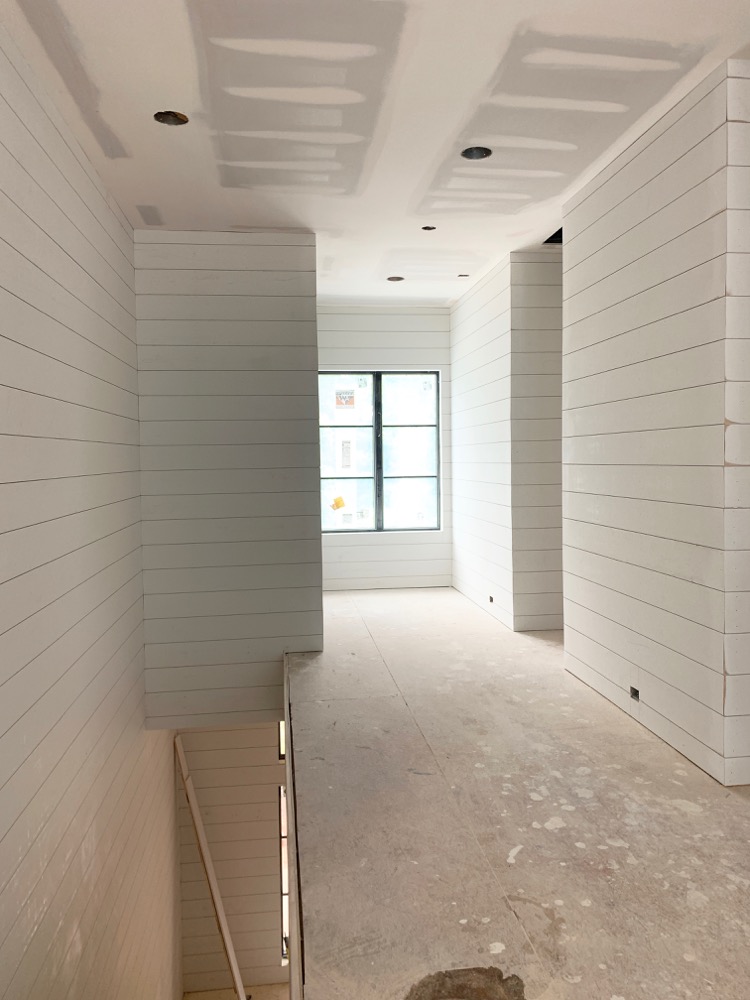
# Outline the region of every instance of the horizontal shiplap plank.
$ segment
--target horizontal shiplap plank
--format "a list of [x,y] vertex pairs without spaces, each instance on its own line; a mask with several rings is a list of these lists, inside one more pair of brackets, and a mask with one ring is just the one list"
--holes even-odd
[[144,320],[138,324],[138,343],[142,346],[187,346],[196,347],[219,346],[308,346],[316,342],[316,325],[314,321],[294,320],[243,321],[239,320]]
[[189,618],[212,615],[235,615],[317,610],[321,610],[320,590],[316,587],[305,588],[299,587],[275,590],[203,592],[150,595],[145,600],[144,619]]
[[252,421],[256,423],[304,420],[318,420],[318,403],[315,395],[307,394],[299,396],[248,395],[142,395],[139,400],[140,418],[142,426],[154,421]]
[[195,396],[261,397],[308,396],[317,400],[317,372],[296,368],[288,371],[276,371],[270,370],[261,372],[221,370],[197,371],[186,370],[164,371],[140,371],[139,376],[139,391],[141,398],[145,396],[167,397],[174,396],[186,397]]
[[165,297],[179,296],[194,297],[232,296],[249,297],[281,296],[288,297],[315,296],[315,279],[314,262],[308,256],[308,269],[269,270],[265,269],[232,270],[225,267],[217,270],[199,269],[194,270],[161,268],[136,270],[136,292],[141,300],[150,296]]
[[267,371],[313,371],[318,363],[315,345],[289,347],[272,344],[261,346],[208,346],[200,347],[170,345],[163,346],[140,345],[138,353],[140,371],[170,372],[185,371],[213,372],[248,371],[256,372]]
[[314,587],[320,582],[321,568],[316,559],[305,563],[297,562],[267,564],[259,563],[242,564],[235,566],[220,566],[156,569],[145,568],[143,574],[145,594],[174,593],[184,593],[227,590],[284,589],[295,586],[304,587]]
[[132,373],[120,371],[116,377],[123,385],[114,383],[34,350],[4,337],[0,341],[0,369],[3,373],[4,384],[15,389],[76,404],[82,404],[99,411],[137,419],[138,396]]
[[220,232],[196,230],[146,230],[136,229],[134,235],[136,246],[157,244],[170,245],[204,246],[208,247],[218,245],[238,247],[253,246],[288,246],[315,247],[315,234],[307,230],[289,229],[268,230],[259,228],[243,230],[242,232]]
[[142,421],[141,440],[144,446],[187,445],[266,444],[280,445],[318,442],[318,429],[311,420],[264,420],[224,421],[220,420]]
[[307,245],[272,243],[270,238],[268,243],[250,243],[246,241],[239,241],[233,244],[188,242],[137,242],[135,249],[134,261],[136,270],[151,271],[165,270],[170,271],[184,270],[189,272],[196,269],[220,271],[301,272],[314,270],[315,260]]
[[299,320],[315,320],[315,298],[308,292],[292,296],[280,286],[275,295],[245,294],[240,293],[228,295],[165,294],[138,295],[136,307],[138,320],[248,320],[252,321]]

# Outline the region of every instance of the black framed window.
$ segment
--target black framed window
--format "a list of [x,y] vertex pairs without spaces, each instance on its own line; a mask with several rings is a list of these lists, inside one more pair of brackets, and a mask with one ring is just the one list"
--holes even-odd
[[324,532],[438,530],[440,525],[439,382],[437,372],[326,372],[319,375],[321,453],[321,489],[322,527]]

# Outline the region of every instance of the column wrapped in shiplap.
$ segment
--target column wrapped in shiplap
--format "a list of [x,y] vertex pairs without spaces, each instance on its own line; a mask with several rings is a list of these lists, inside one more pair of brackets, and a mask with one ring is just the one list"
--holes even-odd
[[727,274],[726,325],[725,518],[725,657],[726,680],[725,703],[725,730],[726,780],[728,784],[750,784],[750,61],[731,60],[728,64],[727,99],[728,118],[727,223]]
[[456,302],[451,311],[451,342],[453,513],[453,586],[512,629],[513,625],[513,596],[511,487],[511,266],[507,258]]
[[514,252],[511,256],[511,479],[513,574],[513,626],[516,631],[562,629],[561,395],[562,331],[562,256],[560,246],[547,246],[534,250]]
[[561,532],[561,255],[559,247],[545,247],[513,253],[457,302],[451,313],[451,340],[454,526],[453,585],[506,625],[517,631],[559,629],[562,624]]
[[282,718],[282,658],[284,650],[310,650],[322,647],[322,618],[314,236],[295,232],[202,233],[142,232],[136,233],[136,274],[141,443],[147,702],[148,726],[241,725]]

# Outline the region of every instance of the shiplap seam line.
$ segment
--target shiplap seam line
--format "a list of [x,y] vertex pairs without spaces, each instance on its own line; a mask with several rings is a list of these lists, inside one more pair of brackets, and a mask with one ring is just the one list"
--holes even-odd
[[[705,630],[716,636],[722,637],[726,634],[717,629],[674,612],[657,606],[633,596],[598,582],[566,570],[566,574],[607,591],[618,594],[638,604],[645,605],[650,608]],[[703,667],[718,673],[722,672],[706,663],[697,660],[683,652],[642,632],[595,609],[588,608],[571,598],[566,596],[566,600],[579,607],[583,607],[590,613],[630,631]]]
[[[0,240],[11,250],[61,289],[74,300],[79,303],[91,314],[99,317],[105,324],[118,333],[126,337],[131,343],[135,344],[135,338],[130,337],[112,321],[92,307],[90,303],[82,299],[59,280],[34,261],[29,258],[8,240],[0,235]],[[135,324],[136,315],[127,309],[84,268],[76,261],[75,263],[81,268],[82,272],[96,284]],[[12,294],[11,290],[4,285],[0,285],[5,291]]]
[[[675,236],[658,245],[651,248],[644,254],[635,257],[614,270],[601,275],[586,285],[567,295],[565,301],[567,303],[572,302],[575,298],[588,292],[599,284],[612,278],[629,268],[644,261],[651,255],[670,246],[670,244],[679,242],[691,233],[705,225],[712,220],[726,215],[733,210],[723,207],[713,212],[691,227],[682,230]],[[601,247],[591,255],[592,257],[601,252]],[[616,242],[622,236],[618,236],[612,243]],[[724,251],[718,256],[726,256]],[[646,221],[650,221],[651,217]]]
[[24,531],[30,528],[43,526],[67,518],[89,513],[122,503],[126,503],[132,500],[140,499],[140,495],[136,494],[111,501],[89,508],[82,508],[39,521],[21,525],[0,532],[0,538],[4,535],[9,535],[18,531]]
[[[74,660],[62,673],[55,677],[53,683],[31,704],[26,708],[20,719],[33,709],[36,704],[44,698],[57,683],[76,667],[79,661],[117,625],[128,615],[141,599],[139,598],[131,605]],[[103,673],[112,663],[142,626],[139,622],[90,679],[80,692],[86,691]],[[100,707],[120,679],[117,675],[113,680],[110,688],[103,692],[98,703],[92,709],[90,713],[83,721],[78,730],[70,736],[66,751],[83,732]],[[0,785],[1,791],[37,749],[38,745],[29,748],[27,754]],[[58,719],[48,733],[63,721],[64,716],[73,705],[69,705]],[[140,648],[135,655],[141,656]]]
[[[67,175],[54,160],[45,146],[29,127],[26,121],[16,112],[15,108],[2,98],[0,98],[50,163],[57,174],[80,202],[82,207],[100,228],[102,232],[112,243],[127,265],[132,269],[133,263],[127,256],[114,238],[107,230],[81,194],[71,182]],[[46,110],[8,57],[3,53],[19,78],[44,116],[77,161],[92,189],[100,196],[104,211],[112,215],[122,232],[129,240],[133,240],[133,232],[127,230],[104,197],[101,188],[94,182],[78,156],[60,131],[56,123],[51,119]]]
[[[698,583],[689,577],[683,577],[676,574],[656,569],[650,566],[645,566],[641,563],[636,562],[584,548],[579,545],[574,545],[568,542],[565,548],[580,552],[594,556],[603,560],[614,562],[640,569],[647,573],[665,577],[669,579],[673,579],[700,589],[712,591],[717,594],[724,594],[726,590],[722,587],[717,587],[704,583]],[[585,579],[600,586],[604,586],[614,592],[619,593],[637,600],[641,599],[628,593],[590,579],[571,572],[571,576],[576,576],[581,579]],[[655,607],[673,614],[678,614],[669,608],[647,602],[642,603],[648,603]],[[640,536],[644,534],[639,531],[634,533]],[[712,548],[709,546],[700,546],[704,548]],[[724,551],[715,548],[713,551]],[[700,622],[693,622],[696,624],[704,624]],[[629,529],[618,529],[626,531]],[[713,628],[710,626],[704,626],[708,628]],[[646,536],[649,537],[659,537],[657,536]],[[592,522],[582,522],[587,524]],[[678,615],[678,617],[686,617],[684,616]],[[671,539],[673,542],[678,540]],[[693,543],[683,543],[686,544],[695,544]]]
[[[566,328],[570,331],[575,331],[576,327],[585,322],[592,320],[593,318],[647,293],[670,283],[675,280],[714,262],[724,260],[727,255],[724,250],[712,257],[709,257],[697,264],[673,275],[652,285],[645,285],[632,294],[624,297],[566,324]],[[724,293],[702,301],[701,305],[719,298],[720,299],[725,297]],[[693,306],[687,312],[697,307]],[[669,318],[665,316],[659,319]],[[571,300],[566,298],[566,302]]]
[[[567,276],[576,268],[590,259],[602,250],[606,249],[623,237],[631,233],[641,225],[653,219],[655,215],[669,207],[704,184],[709,180],[727,169],[727,163],[711,172],[670,200],[659,204],[659,208],[628,228],[622,230],[618,235],[608,242],[597,246],[596,250],[562,271]],[[692,153],[700,146],[727,126],[725,121],[715,129],[705,135],[692,147],[675,160],[669,161],[663,169],[651,177],[643,184],[633,191],[621,202],[609,208],[578,233],[572,236],[568,245],[572,246],[575,241],[593,226],[598,224],[604,220],[616,209],[632,198],[640,194],[643,189]],[[725,208],[720,210],[719,214],[728,210]]]
[[[3,333],[0,336],[24,348],[65,367],[79,372],[79,373],[117,389],[122,392],[134,397],[137,401],[138,395],[137,391],[128,389],[116,383],[61,360],[26,344],[15,340],[11,337],[6,337]],[[4,387],[17,390],[20,388],[3,382]],[[48,397],[61,402],[72,402],[59,397]],[[126,362],[121,362],[134,371],[136,371],[135,367],[130,365]],[[111,415],[118,416],[125,416],[116,412]],[[110,355],[120,362],[121,360],[114,355]],[[74,403],[71,405],[83,405]],[[20,391],[29,391],[31,390],[18,390]]]
[[[5,143],[0,140],[0,143],[8,154],[19,166],[29,178],[35,189],[47,197],[57,210],[65,217],[93,251],[109,269],[114,277],[123,285],[125,290],[132,295],[134,291],[134,286],[129,285],[118,271],[58,204],[51,197],[21,163]],[[120,300],[101,284],[95,276],[85,269],[77,259],[39,222],[27,213],[17,201],[4,191],[4,195],[26,219],[75,264],[93,281],[116,302],[121,305]]]
[[[0,382],[0,387],[30,396],[46,399],[79,409],[106,414],[131,423],[139,423],[139,418],[107,410],[84,403],[80,403],[28,389]],[[25,435],[7,434],[3,432],[4,436],[23,436],[44,437],[49,435]],[[102,443],[121,443],[130,444],[130,442],[98,442]],[[69,439],[72,440],[94,440],[89,438],[83,439]],[[130,391],[124,389],[121,391]]]
[[[726,84],[727,77],[723,77],[708,91],[695,100],[673,121],[665,125],[665,120],[677,106],[669,110],[643,134],[636,139],[611,162],[601,173],[586,184],[578,194],[586,191],[584,197],[576,201],[573,210],[577,212],[594,194],[610,183],[624,170],[636,160],[696,108],[719,89]],[[650,141],[646,143],[633,155],[628,158],[628,152],[633,150],[636,145],[648,136],[649,132],[655,132]],[[619,169],[601,178],[618,159],[624,161]],[[692,95],[688,94],[679,103],[686,102]]]
[[[141,575],[139,570],[121,585],[105,597],[96,605],[91,608],[66,629],[54,638],[52,642],[37,653],[31,660],[18,665],[17,669],[7,675],[0,686],[5,684],[51,648],[57,642],[83,621],[103,604]],[[48,604],[29,615],[24,621],[28,620],[41,611],[52,606],[63,597],[68,595],[106,570],[125,560],[141,547],[139,546],[110,564],[97,571],[85,580],[71,588]],[[4,635],[23,622],[18,622],[2,633]]]

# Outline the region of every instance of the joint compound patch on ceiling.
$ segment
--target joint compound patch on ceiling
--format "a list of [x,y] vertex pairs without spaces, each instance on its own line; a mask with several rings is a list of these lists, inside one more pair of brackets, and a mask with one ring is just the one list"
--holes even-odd
[[99,110],[100,92],[88,75],[78,51],[80,47],[72,27],[59,6],[52,0],[18,0],[19,6],[32,30],[36,35],[76,104],[85,123],[106,157],[110,159],[129,158],[129,154],[118,137],[102,117]]
[[[580,173],[673,87],[679,78],[696,65],[705,51],[698,47],[676,47],[660,42],[574,36],[555,36],[525,29],[515,36],[472,119],[451,145],[451,153],[439,168],[418,208],[419,214],[476,214],[514,215],[530,203],[535,205],[560,195]],[[472,144],[493,148],[494,157],[483,166],[468,167],[454,152]]]
[[220,184],[225,187],[249,189],[259,194],[346,195],[357,189],[396,55],[406,13],[406,2],[357,4],[357,18],[351,17],[351,0],[254,0],[250,13],[246,0],[187,0],[201,67],[204,104],[214,133]]

